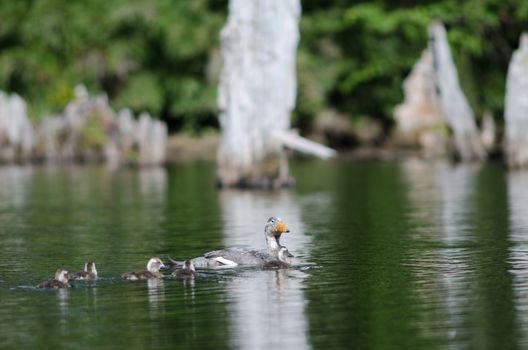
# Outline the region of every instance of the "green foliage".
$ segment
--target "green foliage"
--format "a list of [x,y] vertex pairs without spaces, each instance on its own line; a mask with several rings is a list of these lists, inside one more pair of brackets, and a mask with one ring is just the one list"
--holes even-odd
[[[376,1],[306,1],[301,23],[302,37],[299,58],[299,101],[297,109],[300,114],[317,114],[324,108],[331,106],[353,117],[363,115],[390,120],[394,106],[402,101],[402,82],[427,45],[427,27],[433,19],[441,19],[446,25],[452,52],[458,68],[462,85],[477,115],[481,115],[484,109],[492,110],[496,115],[502,115],[506,74],[512,51],[516,49],[521,31],[528,27],[528,6],[526,2],[511,0],[473,0],[399,1],[380,0]],[[332,43],[339,53],[338,57],[330,57],[320,44],[322,40]],[[329,66],[333,67],[332,75],[328,75]],[[317,62],[310,66],[303,62]]]
[[[197,131],[217,125],[216,91],[219,60],[219,32],[226,19],[227,0],[202,0],[182,1],[160,0],[94,0],[74,1],[52,0],[0,1],[0,89],[19,93],[27,99],[31,114],[35,115],[62,110],[71,97],[74,86],[82,82],[93,92],[106,92],[114,108],[131,107],[136,113],[145,110],[168,121],[171,127]],[[301,40],[298,52],[298,98],[295,116],[296,125],[309,127],[313,117],[330,106],[352,117],[367,116],[389,121],[395,105],[402,101],[402,82],[427,44],[427,27],[432,19],[441,19],[446,23],[449,39],[463,87],[478,116],[485,108],[502,115],[507,67],[513,50],[517,48],[520,33],[528,27],[528,2],[512,0],[386,0],[364,1],[340,0],[305,0],[300,24]]]
[[219,31],[225,20],[226,1],[195,0],[191,1],[95,0],[74,1],[52,0],[0,1],[0,15],[4,18],[0,27],[0,89],[17,92],[28,99],[33,113],[60,111],[69,99],[75,85],[83,83],[93,92],[106,92],[115,107],[130,106],[136,113],[144,110],[167,119],[190,119],[213,113],[215,109],[215,86],[205,78],[206,68],[212,51],[219,46]]
[[82,150],[102,150],[106,143],[107,139],[106,132],[104,128],[103,116],[99,112],[95,112],[87,118],[85,123],[82,128],[80,138],[79,145]]
[[136,111],[148,110],[155,115],[159,115],[160,112],[163,106],[163,91],[160,86],[156,76],[147,72],[141,72],[132,76],[131,76],[127,84],[120,90],[115,98],[115,105],[119,108],[130,108]]

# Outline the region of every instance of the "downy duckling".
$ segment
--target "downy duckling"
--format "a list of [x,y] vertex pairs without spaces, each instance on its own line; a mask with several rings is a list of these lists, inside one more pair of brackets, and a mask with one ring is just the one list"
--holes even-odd
[[80,272],[73,273],[68,276],[70,280],[86,280],[97,279],[98,277],[97,270],[94,262],[86,262],[84,266],[84,270]]
[[68,271],[64,269],[60,268],[55,272],[54,280],[46,281],[41,283],[36,287],[39,288],[51,288],[55,289],[70,288],[71,286],[68,282]]
[[184,260],[182,269],[176,270],[172,272],[172,276],[175,277],[193,277],[197,276],[197,273],[193,264],[190,260]]
[[278,253],[278,259],[276,260],[269,261],[263,265],[264,270],[265,269],[273,269],[288,268],[292,266],[293,259],[291,258],[295,257],[290,253],[286,247],[281,247]]
[[130,280],[146,280],[154,278],[162,278],[163,274],[159,272],[160,268],[165,268],[165,266],[161,260],[157,257],[153,257],[148,261],[146,270],[139,270],[127,272],[122,275],[122,278]]

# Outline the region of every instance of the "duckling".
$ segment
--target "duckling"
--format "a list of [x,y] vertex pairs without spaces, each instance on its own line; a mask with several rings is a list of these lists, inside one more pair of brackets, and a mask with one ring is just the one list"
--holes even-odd
[[64,269],[60,268],[58,269],[57,269],[55,273],[54,280],[48,281],[43,282],[38,285],[37,288],[49,288],[58,289],[67,288],[71,288],[71,286],[68,282],[68,271]]
[[162,278],[163,274],[159,272],[160,268],[165,268],[165,266],[161,260],[157,257],[153,257],[148,261],[146,270],[139,270],[127,272],[122,275],[122,278],[130,280],[147,280],[153,278]]
[[290,253],[286,247],[281,247],[279,250],[278,255],[278,259],[269,261],[263,265],[264,270],[265,269],[273,269],[288,268],[292,266],[293,259],[291,258],[295,257]]
[[97,270],[94,262],[88,262],[84,264],[84,269],[83,271],[70,274],[68,276],[70,280],[86,280],[97,279],[98,277]]
[[172,274],[173,277],[193,277],[197,276],[197,273],[193,264],[190,260],[184,260],[182,269],[173,271]]

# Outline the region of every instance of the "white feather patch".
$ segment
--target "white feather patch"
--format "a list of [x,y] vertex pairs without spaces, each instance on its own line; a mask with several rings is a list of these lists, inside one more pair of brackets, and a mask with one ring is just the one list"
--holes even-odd
[[214,260],[224,265],[226,266],[224,267],[234,267],[239,265],[236,262],[226,259],[222,257],[215,257]]

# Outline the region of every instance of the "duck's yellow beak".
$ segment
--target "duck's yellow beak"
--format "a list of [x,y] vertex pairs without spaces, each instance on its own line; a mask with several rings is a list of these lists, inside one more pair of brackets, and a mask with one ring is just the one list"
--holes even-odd
[[280,233],[286,233],[290,232],[286,227],[284,223],[283,222],[279,222],[278,224],[277,222],[277,232]]

